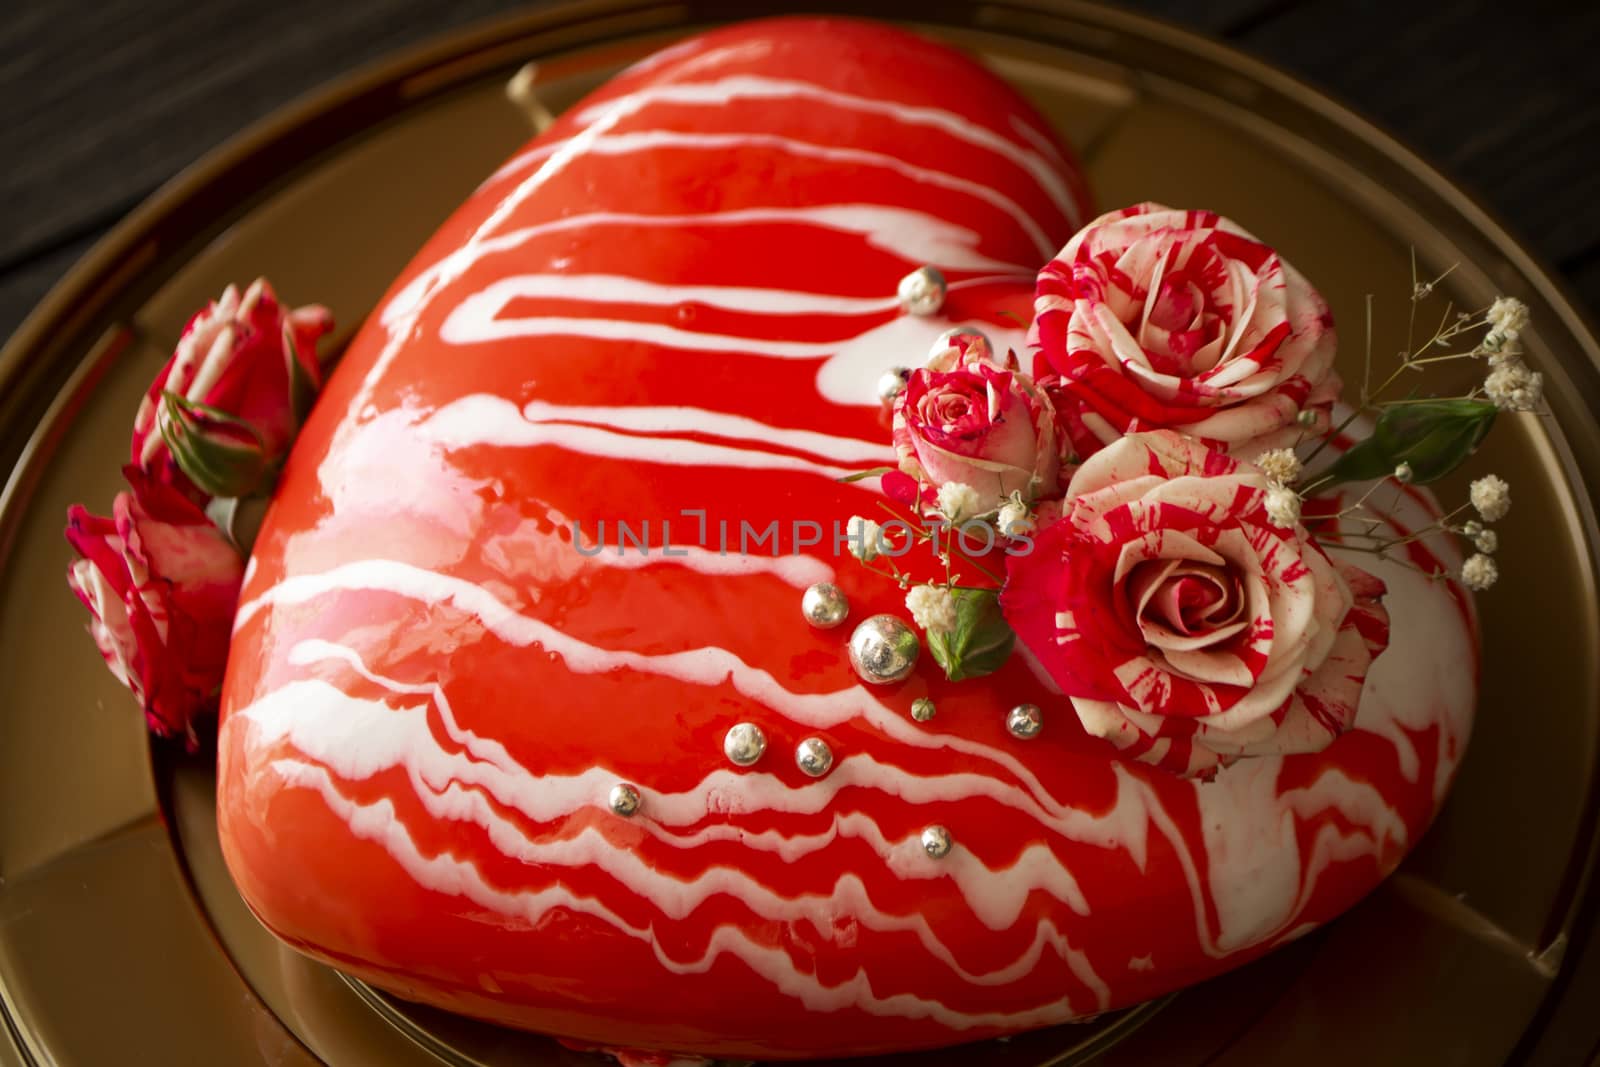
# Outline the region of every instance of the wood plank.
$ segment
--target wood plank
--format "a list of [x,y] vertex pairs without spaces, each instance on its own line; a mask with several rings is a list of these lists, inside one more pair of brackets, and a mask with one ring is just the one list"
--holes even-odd
[[1600,142],[1600,66],[1593,59],[1600,42],[1600,5],[1508,4],[1498,0],[1457,0],[1449,4],[1397,6],[1384,0],[1308,0],[1247,30],[1235,42],[1304,76],[1386,125],[1482,199],[1551,262],[1562,262],[1600,242],[1600,176],[1594,145]]
[[491,14],[527,6],[512,0],[363,0],[358,4],[327,4],[312,0],[277,0],[271,4],[180,0],[31,0],[8,5],[8,17],[0,22],[0,158],[9,161],[0,171],[0,264],[12,264],[65,237],[96,228],[238,130],[306,91],[388,52]]

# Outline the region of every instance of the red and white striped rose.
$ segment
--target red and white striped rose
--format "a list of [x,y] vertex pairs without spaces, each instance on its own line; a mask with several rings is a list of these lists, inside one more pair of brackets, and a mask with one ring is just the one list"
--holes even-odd
[[1058,453],[1055,437],[1055,417],[1049,400],[1009,358],[1004,363],[992,358],[987,345],[961,340],[934,353],[927,365],[913,372],[894,406],[893,439],[901,472],[935,487],[956,483],[971,486],[978,496],[973,515],[995,510],[1010,494],[1019,493],[1028,499],[1057,492]]
[[1328,558],[1301,527],[1283,528],[1268,520],[1265,504],[1269,481],[1261,471],[1174,431],[1125,436],[1087,461],[1073,477],[1061,519],[1035,535],[1034,552],[1010,557],[1002,604],[1007,621],[1067,695],[1087,732],[1111,741],[1133,757],[1180,773],[1206,775],[1238,757],[1320,750],[1353,724],[1368,667],[1389,640],[1382,581],[1359,569]]
[[1079,456],[1089,456],[1126,433],[1162,428],[1176,429],[1244,458],[1324,433],[1342,384],[1332,369],[1337,339],[1328,306],[1314,288],[1273,250],[1229,220],[1211,212],[1175,210],[1147,202],[1103,215],[1080,231],[1039,274],[1031,338],[1036,348],[1034,376],[1056,402],[1059,429]]

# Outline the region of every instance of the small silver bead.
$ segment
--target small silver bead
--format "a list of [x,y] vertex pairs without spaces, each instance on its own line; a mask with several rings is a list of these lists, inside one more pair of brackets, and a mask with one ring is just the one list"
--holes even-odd
[[929,351],[930,358],[963,341],[967,343],[967,360],[980,359],[992,362],[994,350],[992,342],[986,334],[979,330],[969,326],[961,326],[944,331],[935,341]]
[[831,768],[833,761],[833,755],[828,745],[821,738],[812,737],[804,740],[797,746],[796,761],[799,768],[810,777],[819,778],[825,775]]
[[942,308],[948,288],[946,280],[941,271],[932,266],[922,266],[901,279],[897,288],[897,294],[901,309],[910,314],[920,316],[932,316]]
[[920,651],[920,642],[914,630],[902,620],[892,615],[881,614],[870,617],[857,625],[849,640],[848,651],[851,665],[863,680],[872,684],[888,684],[904,680],[913,670]]
[[931,825],[924,829],[921,835],[921,844],[923,849],[928,856],[935,859],[941,859],[949,854],[953,846],[953,840],[948,830],[940,825]]
[[918,722],[926,722],[934,718],[936,711],[935,703],[930,698],[922,697],[916,699],[911,706],[911,717]]
[[751,723],[738,723],[727,732],[724,742],[724,751],[729,760],[739,766],[751,766],[761,759],[765,751],[767,742],[764,734],[759,727]]
[[830,629],[844,623],[849,611],[849,604],[845,595],[835,584],[823,582],[811,585],[804,591],[802,599],[802,612],[806,620],[811,626],[821,629]]
[[1038,735],[1043,726],[1041,709],[1036,704],[1024,703],[1012,708],[1006,716],[1006,728],[1015,737],[1026,740]]
[[901,367],[894,367],[884,373],[878,380],[876,390],[878,398],[882,403],[891,403],[904,391],[911,372],[909,368]]
[[639,809],[641,805],[641,795],[635,787],[626,783],[619,783],[612,788],[609,795],[609,806],[614,813],[626,817],[634,815]]

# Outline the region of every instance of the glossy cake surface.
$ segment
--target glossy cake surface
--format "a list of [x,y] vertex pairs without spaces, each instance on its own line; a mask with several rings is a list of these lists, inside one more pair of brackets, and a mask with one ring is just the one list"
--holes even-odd
[[[943,329],[969,322],[1022,351],[1036,271],[1091,214],[1080,173],[1042,119],[995,77],[949,50],[881,26],[793,19],[721,31],[678,45],[615,79],[489,178],[408,267],[351,347],[294,450],[246,578],[224,692],[218,813],[228,865],[255,913],[288,942],[396,993],[487,1019],[596,1043],[758,1057],[803,1057],[927,1047],[1063,1021],[1142,1001],[1234,966],[1345,910],[1391,871],[1437,811],[1471,727],[1474,649],[1470,613],[1443,584],[1382,564],[1395,642],[1373,669],[1355,729],[1320,754],[1243,761],[1204,784],[1129,761],[1085,731],[1024,654],[984,681],[951,685],[927,657],[902,685],[865,687],[846,661],[843,630],[813,630],[798,611],[803,588],[826,579],[847,592],[854,620],[904,609],[902,591],[846,556],[833,531],[882,499],[874,482],[838,478],[894,461],[874,383],[889,366],[916,362]],[[936,264],[952,283],[940,316],[902,315],[895,283],[920,264]],[[769,749],[752,767],[728,762],[723,737],[740,721],[760,726]],[[1005,711],[1021,702],[1041,705],[1046,728],[1026,742],[1005,731]],[[796,767],[795,746],[820,737],[834,764],[816,779]],[[920,838],[934,824],[949,830],[951,854],[934,860]],[[608,798],[622,782],[638,791],[639,811],[619,817]],[[1397,519],[1422,526],[1428,502],[1410,496]],[[929,723],[908,715],[920,695],[938,704]]]

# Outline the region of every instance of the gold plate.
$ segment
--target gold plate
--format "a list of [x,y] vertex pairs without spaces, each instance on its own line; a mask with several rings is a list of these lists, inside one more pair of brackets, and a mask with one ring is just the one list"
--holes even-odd
[[[349,333],[436,224],[528,134],[501,88],[515,67],[538,59],[542,97],[559,110],[631,61],[728,13],[706,4],[576,3],[463,32],[359,73],[242,134],[161,191],[97,246],[42,304],[0,355],[0,469],[14,467],[0,510],[0,996],[0,1062],[98,1064],[596,1064],[553,1043],[399,1003],[281,948],[250,916],[226,877],[215,833],[212,772],[203,760],[149,747],[130,699],[100,664],[63,577],[69,554],[61,535],[66,505],[79,499],[103,510],[116,490],[133,409],[190,313],[230,283],[269,275],[289,302],[327,302]],[[1478,306],[1504,291],[1533,308],[1531,358],[1545,374],[1552,418],[1506,418],[1474,469],[1498,471],[1516,486],[1500,587],[1481,598],[1486,649],[1478,730],[1445,813],[1394,878],[1334,925],[1250,967],[1154,1005],[1079,1025],[887,1063],[1069,1064],[1502,1063],[1549,1005],[1586,891],[1596,843],[1597,654],[1594,490],[1600,478],[1600,346],[1549,275],[1474,202],[1389,137],[1289,77],[1220,45],[1153,21],[1083,3],[932,4],[913,27],[976,53],[1029,95],[1082,151],[1102,205],[1153,199],[1230,213],[1281,250],[1323,289],[1345,329],[1346,380],[1358,380],[1364,294],[1377,293],[1376,337],[1403,339],[1412,247],[1429,273],[1459,263],[1446,287],[1459,306]]]

